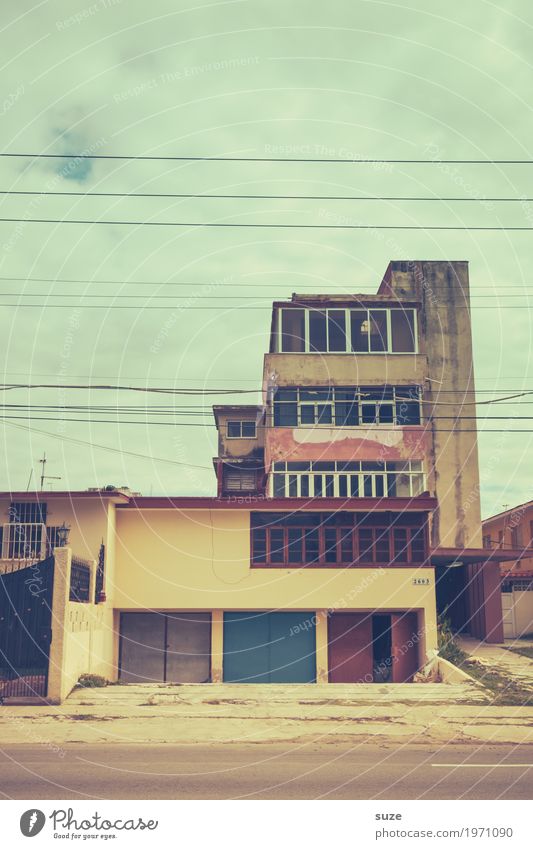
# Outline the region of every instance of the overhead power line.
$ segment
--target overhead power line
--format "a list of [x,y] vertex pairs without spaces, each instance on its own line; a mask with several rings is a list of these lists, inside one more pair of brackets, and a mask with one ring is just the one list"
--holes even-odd
[[0,157],[43,159],[105,160],[134,161],[188,161],[211,162],[290,162],[361,165],[368,164],[416,164],[431,165],[454,164],[491,165],[526,165],[533,164],[533,160],[505,159],[389,159],[367,158],[329,158],[307,157],[265,157],[219,156],[133,155],[126,155],[82,153],[66,153],[62,154],[15,152],[2,152]]
[[436,202],[518,203],[533,202],[533,198],[527,197],[473,197],[395,196],[353,195],[302,195],[280,194],[245,194],[195,193],[141,192],[94,192],[58,191],[0,190],[0,195],[17,196],[81,197],[88,198],[92,197],[182,199],[246,199],[261,200],[265,199],[282,200],[326,200],[337,201]]
[[[46,309],[70,309],[77,308],[81,309],[128,310],[132,309],[142,312],[156,310],[168,310],[172,305],[168,304],[156,306],[133,304],[81,304],[76,302],[66,304],[44,303],[0,303],[0,307],[19,309],[31,308]],[[504,304],[496,303],[491,305],[474,305],[459,304],[455,305],[454,309],[481,310],[489,309],[493,310],[516,309],[523,311],[533,308],[533,304]],[[222,304],[205,306],[199,306],[176,303],[172,306],[176,309],[181,309],[184,314],[190,311],[222,311]],[[231,310],[235,312],[240,311],[270,311],[272,307],[243,304],[234,304],[225,311],[224,315]]]
[[[0,276],[0,281],[13,282],[17,281],[61,284],[122,285],[159,286],[189,286],[227,288],[278,288],[289,289],[296,285],[303,285],[308,289],[319,289],[319,293],[327,296],[328,292],[323,292],[324,286],[336,286],[342,289],[350,289],[361,286],[372,286],[371,291],[358,294],[375,294],[375,284],[350,281],[344,282],[336,282],[328,280],[320,284],[303,282],[291,283],[268,282],[262,283],[244,283],[232,282],[231,279],[199,281],[128,280],[77,278],[50,278],[19,276]],[[533,286],[533,281],[526,281],[511,284],[506,282],[495,281],[489,283],[473,285],[469,287],[471,294],[482,288],[493,288],[499,285],[502,289],[517,288],[522,290]],[[434,280],[431,285],[434,288],[443,288],[447,290],[451,287],[463,290],[461,284],[457,281],[450,284]],[[239,276],[249,276],[239,272]],[[255,276],[255,271],[249,274]]]
[[[205,429],[216,427],[215,423],[150,421],[140,420],[91,419],[67,418],[61,417],[62,422],[84,423],[95,424],[100,423],[126,425],[163,426],[177,428],[183,428],[200,427]],[[484,429],[474,428],[470,429],[458,428],[445,428],[437,427],[436,430],[441,433],[475,433],[479,434],[488,433],[533,433],[533,429]],[[59,421],[57,417],[8,416],[0,416],[0,420],[8,423],[12,420],[35,421]],[[334,426],[329,429],[333,430],[352,431],[359,434],[365,430],[364,425],[350,427]],[[397,431],[397,426],[388,427],[380,424],[380,432]],[[432,423],[428,423],[424,428],[433,430]]]
[[139,453],[115,447],[98,444],[91,441],[83,440],[38,429],[8,421],[3,422],[12,427],[32,433],[37,433],[44,436],[73,444],[87,446],[108,452],[125,455],[141,459],[170,464],[176,466],[182,466],[213,472],[213,467],[194,464],[175,460],[168,458],[163,458],[150,455],[143,453]]
[[14,218],[6,217],[0,219],[4,223],[18,223],[92,225],[122,226],[175,227],[210,228],[278,229],[325,230],[388,230],[415,231],[460,231],[529,232],[533,231],[533,226],[483,226],[389,225],[367,224],[298,224],[276,223],[241,223],[219,222],[176,222],[154,221],[108,220],[98,219],[56,219]]

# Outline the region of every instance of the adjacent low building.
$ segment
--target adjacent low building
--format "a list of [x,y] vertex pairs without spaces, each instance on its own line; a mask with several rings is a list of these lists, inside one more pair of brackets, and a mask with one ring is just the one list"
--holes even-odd
[[[444,614],[456,629],[490,641],[502,639],[499,551],[482,544],[472,355],[467,262],[393,262],[375,295],[298,295],[273,305],[269,350],[264,359],[261,404],[214,406],[219,451],[214,459],[216,497],[143,497],[112,487],[92,492],[0,494],[3,530],[2,563],[23,620],[26,608],[42,652],[24,656],[24,639],[17,642],[0,627],[0,648],[4,645],[4,681],[12,677],[54,699],[62,699],[81,673],[91,672],[124,682],[180,681],[184,682],[341,683],[409,681],[437,649],[437,615]],[[46,561],[47,605],[27,600],[33,569]],[[63,543],[64,526],[70,527],[68,546]]]

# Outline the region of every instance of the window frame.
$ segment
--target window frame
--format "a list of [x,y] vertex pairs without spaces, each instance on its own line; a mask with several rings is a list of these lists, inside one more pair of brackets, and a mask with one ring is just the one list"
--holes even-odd
[[[232,419],[226,421],[226,439],[257,439],[257,424],[255,420]],[[253,425],[254,431],[254,436],[246,436],[242,434],[244,424],[249,424]],[[229,433],[229,425],[239,425],[240,435],[236,436],[231,436]]]
[[[277,399],[277,392],[272,399],[272,404],[269,414],[272,427],[307,428],[317,427],[344,428],[382,427],[390,429],[392,427],[421,427],[423,423],[423,390],[421,385],[414,384],[409,386],[397,385],[386,385],[373,387],[363,386],[346,387],[342,386],[317,387],[313,386],[279,387],[279,391],[289,391],[294,397],[289,400]],[[380,418],[382,409],[392,406],[392,421],[364,421],[364,413],[374,408]],[[357,423],[337,423],[337,414],[341,407],[350,410],[352,419]],[[404,422],[406,415],[405,405],[411,406],[409,418],[417,405],[419,422]],[[303,393],[327,393],[327,399],[302,399]],[[331,422],[320,421],[320,408],[329,407],[331,416]],[[302,421],[302,408],[313,409],[313,421]],[[280,423],[284,409],[289,418],[293,418],[293,424]],[[346,398],[347,393],[352,393],[352,398]],[[368,395],[384,396],[371,398]]]
[[[250,568],[327,568],[417,568],[430,565],[428,561],[428,529],[427,522],[412,525],[396,522],[375,524],[356,520],[359,514],[353,514],[352,525],[341,521],[337,524],[328,521],[328,514],[318,514],[317,524],[283,524],[283,519],[273,523],[255,526],[250,521]],[[397,557],[394,538],[396,530],[405,531],[407,541],[405,560]],[[290,561],[289,538],[291,534],[294,538],[299,534],[301,541],[301,559]],[[306,536],[318,535],[318,557],[313,559],[307,557]],[[255,533],[264,536],[264,560],[258,559],[256,552],[263,545],[255,546]],[[412,542],[417,537],[422,538],[422,556],[414,560]],[[276,546],[276,558],[272,556],[271,531],[281,536],[282,544]],[[346,548],[342,542],[350,538],[351,557],[345,558]],[[327,554],[335,548],[335,560],[327,560]],[[368,546],[362,540],[362,533],[371,540]],[[385,546],[389,548],[385,560],[382,555]],[[327,543],[327,536],[335,538],[333,544]]]
[[[402,356],[415,354],[419,354],[418,316],[419,308],[412,306],[406,307],[382,306],[377,303],[372,305],[352,307],[332,306],[326,307],[319,304],[315,307],[307,306],[285,306],[277,308],[280,315],[275,332],[276,344],[276,353],[291,354],[325,354],[380,355],[393,354]],[[283,331],[284,318],[283,313],[290,311],[304,309],[304,331],[303,350],[295,351],[283,349],[283,340],[285,335]],[[393,347],[392,324],[392,311],[411,315],[413,330],[413,351],[395,351]],[[344,312],[345,338],[345,350],[330,351],[329,333],[330,327],[330,312]],[[386,321],[387,345],[384,350],[371,350],[371,315],[375,312],[386,312]],[[309,315],[315,312],[325,314],[326,351],[315,350],[311,348]],[[360,351],[352,351],[352,329],[351,316],[352,312],[366,312],[367,332],[366,330],[367,344],[366,350]]]

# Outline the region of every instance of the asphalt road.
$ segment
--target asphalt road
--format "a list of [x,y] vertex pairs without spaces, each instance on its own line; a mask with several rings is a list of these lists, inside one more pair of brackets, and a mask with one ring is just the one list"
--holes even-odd
[[442,747],[359,745],[353,747],[309,744],[243,746],[239,745],[70,745],[57,753],[45,746],[22,745],[2,749],[0,753],[0,792],[5,799],[231,799],[240,798],[265,799],[531,799],[533,795],[533,747],[448,745]]

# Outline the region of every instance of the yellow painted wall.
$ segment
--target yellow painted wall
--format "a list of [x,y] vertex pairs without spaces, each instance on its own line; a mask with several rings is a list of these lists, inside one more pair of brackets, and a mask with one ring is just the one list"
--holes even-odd
[[[248,610],[292,609],[297,610],[340,609],[389,611],[415,609],[423,611],[426,624],[426,650],[436,648],[435,593],[432,569],[383,569],[305,569],[264,569],[250,568],[249,510],[207,510],[121,509],[117,511],[116,587],[113,606],[123,610],[149,609],[164,610]],[[413,579],[421,576],[430,578],[430,586],[413,585]]]

